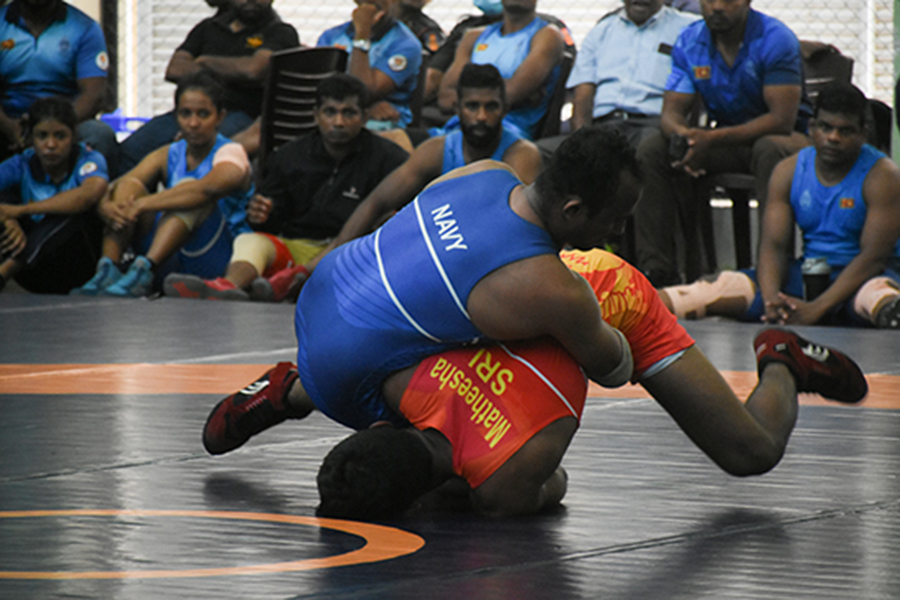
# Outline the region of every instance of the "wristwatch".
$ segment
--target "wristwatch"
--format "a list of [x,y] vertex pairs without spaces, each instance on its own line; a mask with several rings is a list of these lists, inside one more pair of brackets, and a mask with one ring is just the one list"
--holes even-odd
[[352,47],[360,50],[363,52],[369,52],[371,48],[371,41],[367,39],[354,39],[352,43]]

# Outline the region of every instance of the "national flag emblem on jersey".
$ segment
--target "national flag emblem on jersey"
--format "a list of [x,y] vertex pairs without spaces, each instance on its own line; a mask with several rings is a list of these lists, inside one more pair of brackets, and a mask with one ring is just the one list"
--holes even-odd
[[257,36],[252,36],[247,38],[246,43],[248,48],[256,49],[262,46],[263,40],[260,35],[255,35]]
[[855,199],[852,197],[844,197],[840,198],[839,205],[841,209],[853,209],[855,206]]
[[697,66],[693,67],[694,77],[697,80],[709,80],[711,77],[711,67],[707,65],[708,66]]
[[15,46],[15,40],[13,39],[7,39],[1,42],[0,43],[0,50],[12,50]]
[[482,52],[487,50],[489,46],[488,44],[484,43],[480,43],[475,47],[475,51],[478,52]]

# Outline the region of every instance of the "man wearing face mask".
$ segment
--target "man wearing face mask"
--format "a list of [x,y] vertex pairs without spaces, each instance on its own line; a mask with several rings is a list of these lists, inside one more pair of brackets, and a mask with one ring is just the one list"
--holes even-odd
[[[299,46],[299,37],[293,26],[282,21],[272,8],[272,0],[231,0],[228,9],[202,21],[194,27],[173,55],[166,69],[165,79],[176,84],[186,76],[202,70],[215,71],[225,82],[225,107],[227,114],[219,130],[225,137],[231,137],[249,127],[260,114],[262,106],[263,82],[272,52]],[[126,172],[156,148],[172,142],[178,131],[174,112],[168,112],[151,120],[122,143],[120,150],[120,172]]]

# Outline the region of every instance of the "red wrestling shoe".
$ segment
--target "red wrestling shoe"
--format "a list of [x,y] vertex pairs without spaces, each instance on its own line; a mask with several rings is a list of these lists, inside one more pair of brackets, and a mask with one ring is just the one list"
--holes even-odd
[[251,298],[258,301],[273,302],[280,302],[290,297],[297,297],[300,288],[309,276],[309,270],[303,265],[296,266],[280,270],[268,279],[261,277],[254,280],[251,285]]
[[238,392],[219,402],[209,415],[203,430],[203,445],[210,454],[224,454],[241,446],[254,435],[285,420],[291,416],[284,400],[298,376],[296,369],[292,363],[282,361],[257,380]]
[[851,359],[839,351],[812,343],[787,330],[774,328],[765,330],[758,334],[753,342],[758,364],[758,372],[760,376],[767,365],[773,362],[779,362],[786,365],[794,375],[798,392],[813,392],[835,401],[846,403],[858,403],[866,396],[868,389],[866,380],[859,366]]

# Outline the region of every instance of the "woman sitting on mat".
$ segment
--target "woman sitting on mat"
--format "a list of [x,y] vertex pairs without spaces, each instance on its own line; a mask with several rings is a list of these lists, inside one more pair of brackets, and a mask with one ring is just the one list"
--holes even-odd
[[[149,295],[169,272],[191,273],[203,277],[215,277],[223,274],[228,262],[234,237],[250,229],[246,223],[246,206],[253,192],[249,160],[243,148],[217,133],[225,114],[222,104],[223,90],[217,77],[205,71],[180,80],[175,94],[176,114],[180,129],[180,139],[149,154],[133,169],[115,181],[99,206],[99,213],[105,224],[102,253],[94,277],[74,294],[137,297]],[[130,250],[135,256],[123,274],[121,261]],[[153,193],[161,182],[166,189]]]
[[32,147],[0,164],[0,290],[12,277],[26,290],[39,293],[66,293],[90,278],[100,251],[101,224],[91,210],[108,190],[107,164],[103,156],[75,141],[76,115],[72,105],[65,99],[49,97],[35,101],[28,111],[27,124]]

